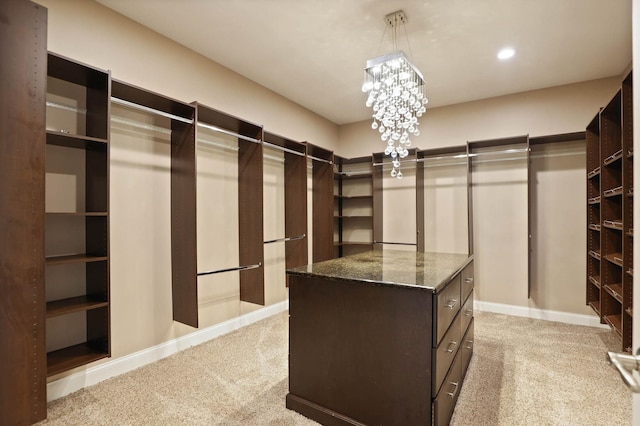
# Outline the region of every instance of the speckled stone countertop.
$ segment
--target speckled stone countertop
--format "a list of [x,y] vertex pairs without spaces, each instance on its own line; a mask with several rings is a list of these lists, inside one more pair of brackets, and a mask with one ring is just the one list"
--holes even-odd
[[427,289],[437,292],[460,270],[471,261],[471,255],[440,253],[421,253],[398,250],[375,250],[359,254],[330,260],[287,270],[287,274],[317,277],[324,277],[335,280],[359,281],[378,284],[411,287],[418,287]]

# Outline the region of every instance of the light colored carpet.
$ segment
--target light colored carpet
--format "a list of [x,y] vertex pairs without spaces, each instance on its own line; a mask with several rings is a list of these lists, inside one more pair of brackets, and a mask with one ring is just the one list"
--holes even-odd
[[[47,420],[39,425],[298,425],[303,426],[317,424],[283,407],[287,391],[288,315],[283,313],[137,370],[106,381],[50,403]],[[606,330],[480,312],[476,312],[475,351],[451,425],[631,425],[631,396],[613,369],[605,364],[605,351],[618,348],[619,341]]]

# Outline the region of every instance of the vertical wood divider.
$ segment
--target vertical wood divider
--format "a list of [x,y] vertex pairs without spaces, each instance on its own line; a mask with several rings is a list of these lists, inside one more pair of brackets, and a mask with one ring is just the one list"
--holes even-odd
[[0,424],[32,424],[46,418],[46,376],[44,264],[45,158],[45,98],[47,79],[47,9],[29,1],[9,0],[0,2],[0,72],[3,87],[0,103],[3,113],[0,118],[0,236],[0,256],[3,260],[0,269],[0,373]]
[[[373,164],[381,163],[383,159],[383,155],[375,152],[372,156],[372,175],[373,195],[373,241],[383,241],[383,166],[374,167]],[[374,249],[382,249],[383,245],[381,244],[374,244]]]
[[[306,170],[307,164],[306,157],[285,152],[285,236],[292,237],[307,234],[307,174]],[[307,238],[297,240],[289,241],[285,243],[286,268],[292,268],[308,264],[308,247]]]
[[[261,267],[240,272],[240,301],[265,305],[264,280],[264,258],[263,201],[263,148],[262,144],[239,139],[238,165],[239,239],[239,257],[240,265],[249,265],[260,264]],[[262,130],[256,139],[262,140]]]
[[172,132],[171,139],[171,238],[173,320],[198,328],[197,256],[196,195],[195,128],[197,120],[197,109],[194,113],[194,122],[190,124],[174,120],[171,121]]

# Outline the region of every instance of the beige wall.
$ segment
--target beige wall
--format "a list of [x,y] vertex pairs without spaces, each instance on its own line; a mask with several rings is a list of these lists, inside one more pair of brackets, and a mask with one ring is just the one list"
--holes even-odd
[[[185,102],[198,101],[208,106],[257,124],[263,124],[268,131],[299,141],[309,141],[332,150],[336,149],[338,128],[335,124],[262,87],[145,27],[93,1],[63,0],[35,0],[40,4],[48,8],[48,50],[102,69],[111,70],[112,77]],[[268,64],[256,64],[256,66],[268,66]]]
[[[598,80],[515,94],[427,110],[420,123],[421,136],[412,139],[414,148],[428,149],[446,146],[464,145],[468,141],[473,141],[523,135],[538,136],[583,131],[588,123],[596,114],[599,108],[607,104],[619,87],[621,78],[608,78]],[[383,151],[385,147],[378,134],[370,128],[371,122],[369,120],[341,126],[339,130],[339,139],[338,154],[347,157],[355,157]]]

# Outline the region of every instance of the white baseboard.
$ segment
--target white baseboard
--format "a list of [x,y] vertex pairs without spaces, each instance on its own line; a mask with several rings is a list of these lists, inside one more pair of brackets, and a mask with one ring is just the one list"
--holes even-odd
[[605,324],[600,324],[600,320],[597,316],[571,313],[520,306],[519,306],[474,300],[474,310],[524,317],[535,319],[539,319],[577,325],[590,326],[604,328],[610,328]]
[[154,362],[188,348],[197,345],[287,310],[290,303],[286,300],[258,310],[189,334],[160,344],[86,369],[51,382],[47,384],[47,400],[51,401],[62,397],[81,389]]

